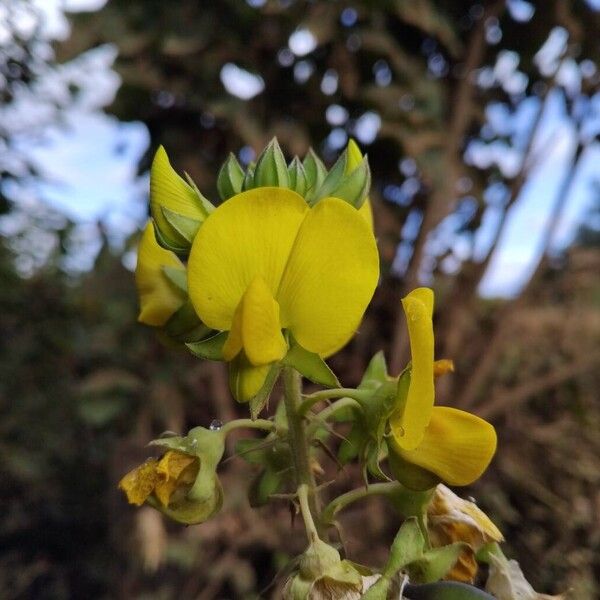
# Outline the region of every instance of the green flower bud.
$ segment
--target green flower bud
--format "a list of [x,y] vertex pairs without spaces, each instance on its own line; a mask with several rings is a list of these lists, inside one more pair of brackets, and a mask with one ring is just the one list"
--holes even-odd
[[311,543],[300,559],[298,572],[287,581],[283,593],[283,600],[343,600],[359,600],[364,590],[364,580],[366,579],[356,566],[346,560],[341,560],[339,552],[324,542],[318,539]]
[[231,197],[241,192],[245,174],[234,154],[230,152],[228,159],[224,162],[219,171],[217,179],[217,190],[222,200],[226,200]]
[[307,176],[304,167],[296,155],[290,164],[288,168],[289,184],[289,188],[296,192],[302,196],[307,192]]
[[246,191],[257,187],[254,182],[254,178],[255,168],[256,167],[255,163],[251,162],[247,167],[246,172],[242,185],[242,191]]
[[258,158],[254,174],[254,187],[264,187],[268,186],[279,187],[288,187],[289,181],[287,166],[283,153],[276,138],[273,138]]
[[318,156],[311,147],[305,157],[303,163],[306,175],[307,189],[307,200],[309,204],[314,194],[321,186],[327,174],[327,170]]

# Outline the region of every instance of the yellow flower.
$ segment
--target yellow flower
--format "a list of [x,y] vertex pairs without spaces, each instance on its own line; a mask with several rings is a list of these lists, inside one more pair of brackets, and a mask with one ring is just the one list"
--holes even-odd
[[406,462],[436,476],[447,483],[459,486],[468,485],[481,476],[489,464],[496,448],[496,434],[493,426],[482,419],[467,412],[448,407],[434,406],[434,342],[432,318],[433,310],[433,291],[427,288],[418,288],[402,300],[408,324],[412,359],[409,388],[405,398],[399,397],[399,404],[390,419],[392,435],[389,446],[392,454]]
[[138,249],[138,255],[135,279],[139,297],[140,306],[139,321],[152,326],[163,326],[185,301],[185,296],[167,277],[164,272],[165,267],[185,272],[185,268],[175,254],[162,248],[156,241],[153,223],[149,221],[144,230]]
[[288,330],[302,347],[323,357],[329,356],[344,346],[356,330],[375,289],[379,272],[378,256],[374,236],[368,224],[349,203],[335,198],[324,198],[311,209],[302,197],[287,188],[262,187],[238,194],[220,205],[205,221],[194,239],[188,263],[188,284],[189,296],[198,315],[205,324],[214,329],[229,332],[223,350],[225,360],[234,361],[237,368],[245,370],[244,383],[238,391],[238,400],[248,400],[258,392],[268,373],[270,365],[286,356],[288,345],[282,330]]
[[191,489],[199,473],[200,459],[196,456],[177,451],[169,450],[159,460],[153,459],[148,460],[125,475],[117,485],[126,495],[129,503],[139,506],[147,502],[168,516],[177,521],[188,524],[203,522],[219,510],[222,500],[222,494],[219,482],[215,475],[214,493],[203,502],[195,502],[187,498],[187,494]]
[[484,512],[473,502],[462,499],[455,494],[443,484],[439,484],[427,509],[427,521],[430,540],[434,547],[439,547],[458,542],[465,542],[470,546],[460,554],[457,562],[445,578],[452,580],[473,583],[478,570],[478,565],[474,554],[486,544],[492,542],[502,542],[504,538],[499,530]]

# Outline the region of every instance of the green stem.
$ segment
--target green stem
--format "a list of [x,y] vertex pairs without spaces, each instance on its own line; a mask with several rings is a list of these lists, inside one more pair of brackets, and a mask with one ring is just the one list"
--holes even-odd
[[303,519],[309,542],[313,542],[319,539],[318,533],[312,514],[309,504],[309,489],[306,484],[302,484],[298,487],[297,496],[299,502],[301,514]]
[[299,373],[290,367],[285,367],[283,371],[284,393],[284,398],[289,431],[288,436],[295,469],[296,485],[299,490],[302,485],[306,486],[307,505],[313,517],[318,519],[320,512],[319,500],[316,493],[316,484],[310,463],[309,442],[303,416],[299,411],[301,399],[301,378]]
[[236,419],[225,424],[221,429],[221,433],[227,434],[235,429],[242,428],[251,428],[269,431],[274,431],[276,427],[272,420],[260,419],[252,420],[250,419]]
[[326,389],[309,395],[305,395],[299,407],[298,414],[305,415],[317,402],[338,398],[352,398],[356,400],[361,400],[369,398],[369,393],[364,390],[359,390],[352,388],[335,388],[333,389]]
[[337,513],[350,504],[354,502],[370,496],[379,495],[388,495],[405,489],[399,482],[386,482],[384,483],[378,483],[370,484],[366,487],[357,488],[345,493],[331,501],[325,508],[322,513],[322,523],[329,524],[333,522]]
[[343,397],[325,408],[315,415],[314,414],[313,420],[309,429],[309,433],[312,434],[317,430],[319,426],[333,416],[339,411],[348,408],[358,408],[362,410],[361,405],[354,399],[347,397]]

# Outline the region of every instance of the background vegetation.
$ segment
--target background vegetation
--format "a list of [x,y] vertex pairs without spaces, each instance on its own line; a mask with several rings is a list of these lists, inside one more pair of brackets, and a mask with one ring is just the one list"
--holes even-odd
[[[138,169],[143,174],[158,143],[165,144],[177,169],[188,171],[206,194],[215,198],[215,174],[229,150],[248,160],[275,134],[289,155],[303,154],[311,143],[331,160],[351,133],[368,152],[374,176],[372,196],[384,278],[358,336],[332,363],[344,382],[353,385],[372,354],[383,346],[395,371],[407,358],[407,343],[398,298],[422,281],[437,289],[437,356],[454,358],[457,372],[440,383],[439,403],[467,408],[493,421],[499,432],[499,452],[487,475],[465,494],[472,494],[506,534],[508,553],[517,558],[536,589],[557,593],[572,587],[578,599],[598,597],[600,542],[599,381],[600,302],[598,213],[591,212],[570,246],[557,250],[554,240],[577,177],[598,144],[598,56],[599,12],[584,0],[466,2],[389,0],[367,2],[283,1],[161,2],[150,0],[112,0],[96,13],[72,15],[72,35],[40,59],[38,33],[24,37],[13,22],[13,40],[2,45],[0,91],[4,109],[21,100],[24,89],[39,99],[38,75],[107,42],[119,49],[115,67],[123,82],[109,111],[122,120],[142,120],[152,141]],[[257,513],[248,507],[244,492],[253,475],[249,466],[233,459],[221,469],[228,496],[223,512],[211,522],[188,529],[172,526],[151,510],[130,510],[114,488],[121,474],[146,456],[145,444],[163,430],[182,431],[215,418],[225,421],[245,412],[230,399],[222,365],[202,363],[161,345],[152,332],[137,324],[132,274],[123,266],[122,253],[109,244],[107,230],[93,271],[77,275],[65,268],[65,257],[81,251],[70,236],[73,225],[50,209],[34,212],[9,194],[13,182],[39,175],[15,145],[16,130],[6,120],[0,123],[2,211],[25,221],[17,234],[6,228],[0,249],[0,490],[0,597],[5,598],[261,598],[286,559],[303,548],[303,536],[289,537],[290,515],[286,504]],[[551,207],[528,283],[513,298],[481,299],[479,290],[510,215],[543,158],[567,134],[574,147],[560,183],[545,200]],[[343,520],[348,551],[358,560],[377,563],[398,526],[394,515],[377,502],[349,511]],[[30,276],[23,279],[19,263],[42,234],[58,241]],[[48,119],[57,120],[77,100],[78,86],[72,81],[60,99],[45,99],[55,108]],[[328,474],[340,488],[350,486],[358,474],[328,464]],[[557,105],[564,129],[548,133],[546,111]],[[224,65],[242,87],[233,89]],[[7,0],[8,11],[24,2]]]

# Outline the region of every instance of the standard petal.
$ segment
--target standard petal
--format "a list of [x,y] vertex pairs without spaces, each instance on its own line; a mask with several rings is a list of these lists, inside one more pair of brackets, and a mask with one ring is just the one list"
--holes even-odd
[[411,450],[417,447],[423,438],[424,432],[429,422],[435,398],[434,383],[434,338],[432,318],[433,308],[433,292],[428,288],[417,288],[405,297],[402,302],[406,317],[409,334],[412,360],[410,385],[405,403],[391,416],[390,425],[396,441],[400,447],[406,450]]
[[322,356],[329,356],[341,348],[356,330],[375,289],[379,274],[379,261],[375,239],[371,230],[366,222],[350,204],[335,198],[327,198],[319,202],[306,216],[300,228],[278,292],[275,297],[280,304],[282,325],[289,328],[300,345],[306,349]]
[[159,228],[174,243],[186,243],[186,239],[174,229],[166,220],[162,211],[162,207],[188,218],[203,221],[207,214],[202,208],[195,192],[175,171],[170,163],[165,149],[160,145],[153,160],[150,181],[150,197],[151,213]]
[[261,276],[274,298],[279,285],[300,225],[309,209],[303,198],[294,192],[281,188],[258,188],[235,196],[222,204],[206,219],[194,240],[188,264],[188,285],[190,298],[200,318],[210,327],[221,330],[230,330],[234,313],[246,289],[257,276]]
[[434,407],[431,415],[431,419],[421,443],[416,449],[408,451],[398,448],[399,454],[406,460],[436,474],[448,484],[459,486],[468,485],[480,477],[488,466],[496,450],[497,437],[494,427],[486,421],[470,413],[449,407]]
[[247,357],[251,364],[255,366],[265,365],[280,359],[286,354],[287,345],[281,331],[281,326],[279,316],[279,306],[273,298],[267,285],[261,277],[256,277],[245,292],[235,313],[231,331],[223,349],[223,356],[226,361],[230,361],[244,348]]
[[149,222],[144,231],[138,249],[138,257],[135,278],[140,304],[139,321],[154,326],[162,326],[183,304],[185,300],[183,293],[176,288],[163,273],[163,267],[170,267],[184,271],[184,266],[175,254],[160,247],[156,241],[153,223]]

